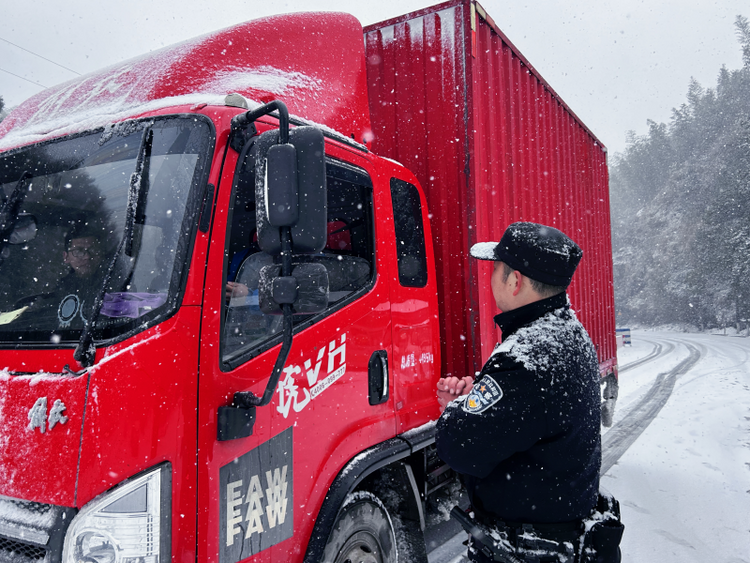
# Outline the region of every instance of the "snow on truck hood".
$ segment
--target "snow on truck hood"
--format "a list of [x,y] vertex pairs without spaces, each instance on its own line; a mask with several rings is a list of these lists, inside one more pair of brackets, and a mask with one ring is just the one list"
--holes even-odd
[[13,375],[3,368],[0,372],[0,496],[68,506],[73,506],[74,500],[77,467],[88,378],[87,375],[39,373],[27,375]]
[[0,125],[0,150],[7,149],[95,128],[167,107],[200,104],[223,104],[226,94],[237,93],[260,104],[279,98],[285,102],[291,114],[323,125],[359,142],[371,135],[362,26],[352,15],[337,13],[305,13],[270,17],[244,23],[150,53],[50,88],[32,97],[10,113]]
[[[104,424],[120,438],[118,449],[133,435],[118,411],[127,396],[134,397],[134,392],[117,385],[117,374],[128,374],[124,377],[143,394],[142,380],[137,379],[131,358],[140,348],[159,343],[161,328],[155,327],[151,334],[115,351],[107,350],[95,365],[85,371],[77,373],[63,369],[60,373],[44,372],[21,374],[7,367],[0,367],[0,497],[72,507],[79,506],[82,481],[90,491],[92,479],[100,486],[116,484],[120,472],[127,471],[127,464],[110,463],[105,470],[85,465],[88,475],[83,478],[79,472],[81,459],[101,458],[105,448],[91,436],[98,436]],[[140,424],[134,433],[146,432],[147,424]],[[147,362],[143,362],[139,373],[148,373]],[[138,394],[138,401],[150,408],[148,401]],[[181,409],[174,409],[173,416],[179,418]],[[112,394],[119,395],[117,401],[112,401]],[[154,388],[149,388],[150,394],[154,398]],[[0,513],[5,509],[0,501]],[[108,399],[100,399],[103,392]],[[167,384],[170,392],[175,388]]]

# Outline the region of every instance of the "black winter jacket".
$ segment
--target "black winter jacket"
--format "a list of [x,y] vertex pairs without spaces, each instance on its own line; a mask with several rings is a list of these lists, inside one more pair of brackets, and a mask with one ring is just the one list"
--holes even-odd
[[498,344],[477,378],[470,394],[460,397],[449,404],[437,424],[436,444],[439,456],[451,467],[462,475],[473,507],[480,516],[514,522],[543,523],[568,522],[588,516],[597,499],[601,459],[599,378],[597,357],[589,336],[571,309],[566,294],[561,294],[496,316],[495,321],[502,331],[502,344]]

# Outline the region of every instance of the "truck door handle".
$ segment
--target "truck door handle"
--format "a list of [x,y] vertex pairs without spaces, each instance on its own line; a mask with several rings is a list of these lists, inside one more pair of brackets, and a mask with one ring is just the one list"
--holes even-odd
[[368,397],[370,405],[376,405],[381,404],[387,401],[389,397],[389,382],[387,352],[384,350],[376,350],[372,355],[369,361],[368,368]]

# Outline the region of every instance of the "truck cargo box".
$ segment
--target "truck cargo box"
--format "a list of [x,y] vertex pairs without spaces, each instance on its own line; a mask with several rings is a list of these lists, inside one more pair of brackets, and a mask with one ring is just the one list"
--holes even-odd
[[443,375],[474,375],[499,339],[492,318],[498,312],[488,284],[492,263],[469,259],[468,250],[475,242],[498,241],[507,225],[515,221],[532,221],[555,226],[570,235],[583,249],[583,259],[569,291],[573,307],[589,332],[596,347],[603,377],[615,369],[616,351],[608,183],[606,149],[519,52],[477,2],[456,0],[364,28],[374,152],[402,163],[414,172],[425,191],[431,216],[438,281]]

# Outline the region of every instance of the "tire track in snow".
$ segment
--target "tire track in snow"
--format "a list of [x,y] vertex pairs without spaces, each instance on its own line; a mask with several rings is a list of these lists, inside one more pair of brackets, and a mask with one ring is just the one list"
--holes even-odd
[[600,474],[605,475],[656,417],[671,395],[677,377],[686,373],[696,364],[702,354],[695,346],[682,342],[689,350],[689,356],[670,371],[659,374],[651,388],[637,404],[632,408],[627,416],[615,424],[602,438],[602,464]]
[[640,359],[627,364],[619,368],[619,373],[621,373],[634,368],[657,358],[670,352],[674,349],[674,344],[668,343],[666,350],[662,351],[663,347],[661,343],[654,343],[654,348],[650,354]]

